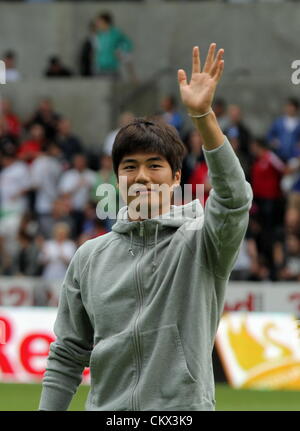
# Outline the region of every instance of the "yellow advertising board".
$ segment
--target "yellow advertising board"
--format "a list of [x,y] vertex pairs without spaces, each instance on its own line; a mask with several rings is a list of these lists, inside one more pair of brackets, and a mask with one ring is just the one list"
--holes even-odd
[[216,339],[216,346],[228,380],[233,387],[240,388],[281,389],[300,390],[300,337],[299,322],[296,317],[285,313],[233,312],[224,314],[220,323]]

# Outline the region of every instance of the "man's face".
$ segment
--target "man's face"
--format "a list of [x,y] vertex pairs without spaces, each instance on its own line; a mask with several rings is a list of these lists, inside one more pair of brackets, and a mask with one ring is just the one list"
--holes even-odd
[[[171,198],[173,193],[173,187],[180,184],[181,171],[177,171],[174,178],[171,167],[167,160],[159,153],[135,153],[123,157],[118,168],[118,178],[121,196],[123,200],[127,203],[129,211],[129,218],[136,219],[133,215],[134,214],[133,207],[138,210],[142,207],[147,209],[147,215],[142,214],[138,219],[150,218],[169,211]],[[140,204],[138,207],[133,203],[136,198]],[[124,176],[127,183],[123,183],[124,179],[119,178]],[[139,188],[144,191],[138,191]],[[161,191],[158,190],[159,185]]]
[[81,171],[85,170],[86,166],[86,160],[85,156],[81,155],[78,155],[74,157],[73,162],[74,169]]
[[284,111],[285,115],[294,117],[295,116],[297,115],[297,109],[295,105],[291,103],[287,103],[284,107]]
[[71,130],[71,126],[70,121],[66,119],[63,119],[59,121],[58,126],[58,131],[63,135],[67,135],[69,134]]
[[105,20],[100,18],[98,20],[97,18],[96,25],[98,30],[103,31],[107,31],[110,27],[109,23]]

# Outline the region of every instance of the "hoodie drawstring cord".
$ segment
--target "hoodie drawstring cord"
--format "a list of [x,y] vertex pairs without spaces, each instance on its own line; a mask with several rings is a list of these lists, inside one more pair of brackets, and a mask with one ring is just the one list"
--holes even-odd
[[157,249],[157,242],[158,226],[160,225],[156,224],[155,238],[154,251],[154,258],[152,264],[152,272],[154,272],[156,268],[157,263],[156,265]]
[[131,233],[130,248],[129,247],[128,252],[130,252],[133,257],[135,255],[132,248],[133,237],[133,233],[131,230],[130,234]]
[[[152,272],[154,272],[156,268],[157,264],[156,262],[157,256],[157,245],[158,229],[159,225],[157,223],[156,226],[155,236],[154,251],[154,256],[152,264]],[[129,246],[128,252],[130,252],[132,256],[136,256],[135,255],[133,251],[132,245],[133,241],[133,231],[130,232],[131,236],[130,243],[130,248]]]

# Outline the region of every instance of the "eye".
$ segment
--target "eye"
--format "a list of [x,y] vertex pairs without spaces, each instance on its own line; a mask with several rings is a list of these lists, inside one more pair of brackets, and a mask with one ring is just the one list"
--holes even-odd
[[129,169],[133,169],[136,167],[132,165],[131,166],[129,165],[127,166],[126,166],[123,168],[128,170]]
[[149,166],[151,167],[161,167],[161,165],[153,164],[151,165]]

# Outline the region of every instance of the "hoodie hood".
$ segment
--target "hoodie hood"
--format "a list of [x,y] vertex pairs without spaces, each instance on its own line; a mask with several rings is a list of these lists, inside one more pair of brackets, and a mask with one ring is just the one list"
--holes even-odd
[[161,231],[172,228],[177,229],[186,223],[191,223],[196,222],[198,225],[203,224],[204,216],[204,210],[199,200],[196,199],[184,205],[171,205],[169,212],[152,218],[141,221],[130,221],[128,217],[128,206],[124,206],[119,210],[116,223],[113,225],[112,230],[120,234],[124,234],[130,236],[130,245],[128,251],[132,256],[136,256],[132,247],[134,239],[139,239],[144,236],[145,232],[150,238],[154,234],[154,244],[153,273],[156,267],[156,250],[158,238],[158,232]]

